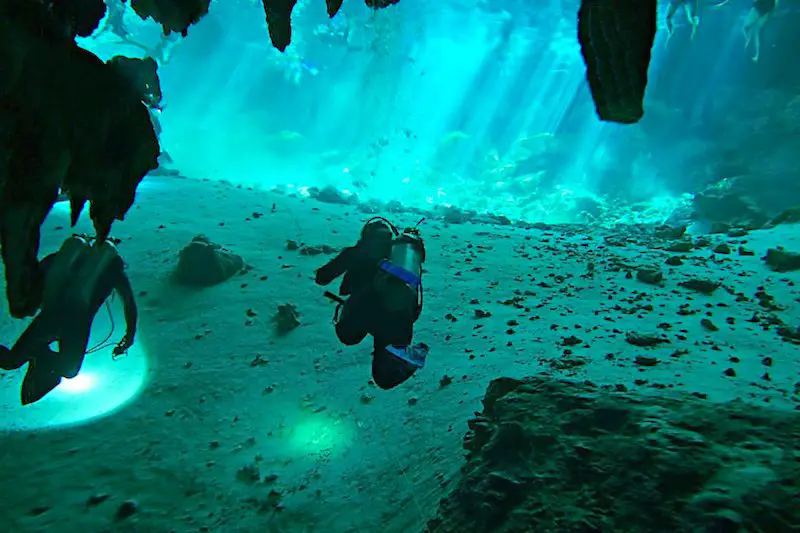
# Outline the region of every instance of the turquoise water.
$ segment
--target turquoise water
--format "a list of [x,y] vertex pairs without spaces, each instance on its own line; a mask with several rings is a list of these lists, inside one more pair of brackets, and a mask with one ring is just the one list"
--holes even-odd
[[[217,3],[185,39],[172,46],[160,69],[164,100],[161,143],[182,175],[268,188],[279,186],[297,189],[332,186],[365,199],[399,199],[412,206],[449,205],[550,222],[583,220],[581,199],[607,203],[622,189],[635,200],[657,200],[642,220],[660,221],[684,201],[686,175],[704,171],[695,159],[709,149],[711,132],[702,129],[708,116],[720,114],[732,90],[755,71],[744,50],[739,25],[746,8],[705,9],[701,27],[692,39],[686,19],[677,16],[675,35],[668,40],[662,25],[653,51],[645,121],[635,128],[599,122],[594,113],[575,34],[576,2],[551,2],[535,8],[518,2],[473,5],[467,2],[424,5],[410,1],[374,12],[357,2],[347,3],[332,21],[321,6],[301,1],[295,9],[293,43],[284,54],[270,47],[261,6],[254,2]],[[126,46],[110,32],[81,42],[104,58],[119,53],[142,55],[158,43],[161,29],[152,21],[143,22],[129,10],[125,19],[131,34]]]

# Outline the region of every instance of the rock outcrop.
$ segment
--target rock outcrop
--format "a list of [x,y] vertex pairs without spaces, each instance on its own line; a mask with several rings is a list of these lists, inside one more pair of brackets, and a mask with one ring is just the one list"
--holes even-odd
[[180,284],[195,287],[209,287],[223,282],[240,272],[246,267],[242,257],[212,242],[204,235],[196,235],[191,242],[180,251],[177,264],[173,274],[173,280]]
[[791,173],[781,174],[752,174],[723,179],[707,187],[693,197],[693,220],[722,224],[732,227],[759,228],[765,226],[772,218],[773,224],[793,222],[791,210],[800,205],[800,187]]
[[590,533],[623,532],[630,533],[781,532],[800,531],[800,413],[778,411],[739,403],[713,404],[691,396],[662,397],[644,396],[583,384],[539,378],[520,380],[503,378],[492,381],[484,398],[484,410],[469,422],[470,430],[463,443],[468,455],[461,480],[452,493],[441,502],[439,513],[427,526],[427,533]]

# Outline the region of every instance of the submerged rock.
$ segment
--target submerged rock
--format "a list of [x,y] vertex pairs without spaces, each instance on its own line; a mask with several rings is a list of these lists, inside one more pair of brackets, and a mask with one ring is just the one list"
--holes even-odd
[[678,285],[689,290],[711,296],[721,285],[721,283],[705,279],[693,278],[686,281],[680,282]]
[[676,240],[682,238],[686,232],[688,226],[684,225],[672,226],[664,224],[655,228],[654,231],[655,236],[662,239]]
[[657,269],[653,268],[641,268],[637,270],[636,276],[637,280],[648,284],[657,285],[662,283],[664,279],[663,273]]
[[689,241],[678,241],[668,246],[665,250],[669,252],[682,253],[688,253],[694,249],[694,244]]
[[483,400],[484,410],[471,420],[463,445],[469,454],[459,484],[441,502],[437,516],[427,524],[426,533],[501,533],[558,532],[694,533],[716,531],[796,531],[800,526],[800,508],[796,500],[800,485],[800,414],[763,408],[736,401],[720,405],[685,395],[661,398],[600,389],[592,385],[539,378],[518,379],[502,378],[492,381]]
[[800,253],[790,252],[780,247],[769,249],[763,259],[772,270],[778,272],[786,272],[800,270]]
[[209,287],[223,282],[244,269],[245,265],[242,257],[212,242],[204,235],[196,235],[189,244],[180,251],[177,265],[173,273],[173,279],[180,284],[198,287]]
[[276,333],[280,336],[286,335],[300,325],[299,317],[299,313],[295,305],[291,304],[283,304],[278,306],[277,310],[272,320]]
[[798,206],[785,210],[774,218],[770,220],[767,226],[772,227],[776,226],[780,224],[789,224],[800,223],[800,206]]
[[321,189],[313,187],[308,190],[309,195],[313,198],[323,203],[343,205],[354,205],[358,204],[358,198],[356,194],[352,193],[347,193],[339,190],[332,186],[327,186]]
[[695,195],[693,202],[693,219],[699,221],[706,221],[717,225],[713,228],[715,233],[726,233],[729,227],[734,226],[749,228],[760,228],[770,219],[753,200],[742,191],[725,189],[713,186]]

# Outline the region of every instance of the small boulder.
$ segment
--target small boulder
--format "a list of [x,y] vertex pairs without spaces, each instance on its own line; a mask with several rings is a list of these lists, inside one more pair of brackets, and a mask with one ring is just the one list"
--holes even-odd
[[786,272],[800,270],[800,253],[790,252],[787,251],[781,247],[769,249],[764,257],[762,258],[773,271],[780,272]]
[[277,311],[272,320],[277,334],[281,336],[286,335],[300,325],[299,316],[296,306],[289,304],[283,304],[278,306]]
[[225,281],[244,269],[245,265],[242,257],[212,242],[204,235],[196,235],[189,244],[180,251],[177,265],[173,273],[173,279],[179,284],[196,287],[209,287]]

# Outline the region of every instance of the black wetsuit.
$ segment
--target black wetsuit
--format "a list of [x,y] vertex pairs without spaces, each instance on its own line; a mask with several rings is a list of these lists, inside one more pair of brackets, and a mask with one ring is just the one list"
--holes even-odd
[[[73,378],[79,373],[86,353],[93,320],[97,311],[116,289],[123,301],[129,343],[135,333],[137,310],[130,283],[124,271],[124,261],[117,255],[97,279],[90,298],[91,304],[87,309],[75,309],[67,296],[73,287],[63,288],[65,296],[56,308],[42,308],[10,350],[0,345],[0,368],[7,370],[19,368],[26,363],[30,362],[23,385],[21,395],[23,404],[36,402],[56,387],[60,382],[62,377]],[[52,264],[56,255],[52,254],[40,261],[45,275]],[[58,352],[51,350],[50,343],[58,341]]]
[[753,9],[755,9],[761,17],[769,14],[775,10],[776,6],[776,0],[754,0],[753,5]]
[[410,346],[413,338],[413,325],[420,313],[419,307],[394,313],[385,308],[382,298],[375,285],[375,279],[380,271],[379,263],[390,255],[393,237],[391,232],[378,232],[363,237],[355,246],[346,248],[332,260],[317,271],[316,282],[320,285],[327,285],[339,276],[344,275],[339,292],[341,296],[350,296],[342,305],[335,328],[337,336],[342,343],[349,346],[360,344],[368,334],[373,336],[373,347],[372,376],[376,385],[383,389],[393,388],[410,378],[418,368],[392,355],[385,349],[388,345],[401,346]]

